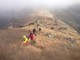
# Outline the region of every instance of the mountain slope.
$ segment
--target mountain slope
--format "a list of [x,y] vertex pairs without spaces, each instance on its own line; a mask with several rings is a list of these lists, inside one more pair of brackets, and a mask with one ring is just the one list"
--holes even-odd
[[59,9],[55,11],[56,16],[62,20],[66,23],[73,27],[75,29],[80,33],[80,13],[79,15],[80,11],[80,4],[76,4],[74,5],[69,7],[65,9],[60,9],[62,10]]
[[[34,19],[34,20],[38,18],[39,18],[38,22],[33,21],[28,25],[21,28],[15,28],[4,30],[0,30],[0,60],[80,60],[80,47],[79,49],[80,45],[80,35],[77,35],[79,34],[75,31],[76,30],[72,28],[68,25],[60,20],[56,20],[55,22],[55,18],[49,17],[50,16],[46,17],[41,17],[44,15],[36,15],[36,17]],[[28,35],[33,28],[37,28],[35,29],[41,28],[41,31],[38,31],[37,29],[36,43],[33,45],[29,44],[31,45],[25,46],[23,44],[23,35]],[[51,15],[53,15],[50,12],[45,10],[47,12]],[[32,18],[34,17],[32,16],[31,16]],[[33,23],[35,24],[30,24],[32,23]],[[36,25],[39,24],[39,26]],[[33,14],[35,15],[35,13]],[[55,23],[56,21],[56,25]]]

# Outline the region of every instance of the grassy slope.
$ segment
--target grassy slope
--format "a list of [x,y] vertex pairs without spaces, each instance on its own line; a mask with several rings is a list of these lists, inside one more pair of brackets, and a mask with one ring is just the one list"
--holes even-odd
[[[22,36],[25,34],[26,35],[30,34],[29,33],[29,30],[31,30],[36,26],[27,26],[27,27],[14,29],[4,30],[0,30],[0,60],[80,60],[80,36],[75,32],[71,32],[71,30],[70,29],[66,30],[61,30],[63,31],[57,30],[54,29],[54,30],[44,28],[43,27],[41,32],[38,32],[36,39],[36,43],[35,45],[23,46],[22,42],[23,42]],[[51,33],[53,37],[49,38],[51,37],[49,37],[45,35],[49,33]],[[69,33],[68,35],[66,34]]]

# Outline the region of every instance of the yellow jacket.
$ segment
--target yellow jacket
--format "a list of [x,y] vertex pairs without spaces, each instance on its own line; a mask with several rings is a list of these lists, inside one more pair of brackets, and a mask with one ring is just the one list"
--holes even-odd
[[25,43],[29,41],[29,40],[24,34],[23,39],[24,37],[24,42],[22,43]]

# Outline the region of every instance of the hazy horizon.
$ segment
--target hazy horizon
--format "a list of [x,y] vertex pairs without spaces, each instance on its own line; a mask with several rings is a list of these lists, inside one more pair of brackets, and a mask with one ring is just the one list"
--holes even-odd
[[9,10],[21,10],[25,8],[34,8],[45,7],[54,8],[61,7],[59,8],[63,7],[67,7],[75,4],[79,4],[80,2],[79,0],[33,0],[35,1],[31,0],[0,0],[0,11],[4,11],[2,12]]

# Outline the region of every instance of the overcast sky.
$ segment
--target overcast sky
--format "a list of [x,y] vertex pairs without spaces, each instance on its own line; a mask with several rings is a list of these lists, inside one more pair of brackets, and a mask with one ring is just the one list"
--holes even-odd
[[29,6],[34,7],[42,6],[55,7],[65,7],[69,6],[73,4],[80,3],[80,0],[0,0],[0,11],[1,9],[3,10],[7,9],[5,10],[10,9],[14,9],[18,8],[31,7]]

